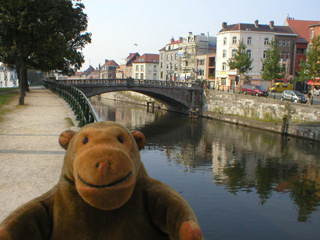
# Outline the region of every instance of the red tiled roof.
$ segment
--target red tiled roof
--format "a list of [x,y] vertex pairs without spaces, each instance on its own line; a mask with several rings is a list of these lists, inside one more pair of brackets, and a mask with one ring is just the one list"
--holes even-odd
[[75,74],[73,75],[77,76],[81,76],[84,72],[83,71],[77,72],[79,71],[75,72]]
[[176,44],[184,42],[183,41],[179,39],[179,40],[174,41],[166,45],[171,45]]
[[109,60],[101,67],[106,66],[114,66],[118,67],[119,65],[113,60]]
[[143,54],[142,56],[136,59],[133,63],[158,63],[159,61],[159,54]]
[[305,41],[309,42],[310,40],[310,31],[309,26],[312,25],[319,23],[320,23],[319,21],[300,20],[288,19],[286,19],[286,23],[298,34],[298,42],[305,42]]

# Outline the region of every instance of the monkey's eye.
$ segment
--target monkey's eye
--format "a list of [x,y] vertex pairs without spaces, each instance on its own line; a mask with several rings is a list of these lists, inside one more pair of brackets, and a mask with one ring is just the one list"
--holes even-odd
[[123,143],[124,141],[122,137],[120,136],[117,137],[117,138],[120,143]]
[[85,137],[83,140],[83,144],[89,143],[88,142],[88,137]]

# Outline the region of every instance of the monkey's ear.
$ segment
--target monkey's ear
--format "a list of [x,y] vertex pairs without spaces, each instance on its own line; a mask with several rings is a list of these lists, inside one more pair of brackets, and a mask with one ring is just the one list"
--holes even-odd
[[67,130],[63,132],[62,132],[59,137],[59,143],[62,148],[66,150],[67,150],[69,144],[72,138],[76,133],[75,131],[71,130]]
[[139,150],[143,149],[143,147],[144,147],[146,143],[146,139],[143,133],[139,131],[132,131],[131,133],[136,141],[136,142],[138,146]]

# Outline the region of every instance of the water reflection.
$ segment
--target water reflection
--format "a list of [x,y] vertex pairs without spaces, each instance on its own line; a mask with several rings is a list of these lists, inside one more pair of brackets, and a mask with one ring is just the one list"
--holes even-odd
[[[192,185],[199,180],[199,188],[211,182],[210,188],[202,189],[202,200],[193,196],[186,196],[200,214],[199,219],[207,219],[208,209],[219,211],[218,207],[212,206],[210,199],[221,187],[230,194],[227,201],[225,197],[220,204],[226,204],[232,196],[236,197],[243,194],[258,197],[258,205],[262,208],[271,200],[272,207],[269,213],[276,215],[282,205],[294,204],[294,209],[290,210],[296,212],[296,221],[310,223],[316,218],[315,227],[319,227],[320,215],[318,211],[320,203],[320,144],[297,138],[284,138],[277,134],[216,121],[203,119],[191,119],[182,115],[168,114],[156,110],[154,114],[148,114],[145,107],[110,101],[99,102],[93,99],[101,118],[121,122],[131,129],[139,129],[144,133],[147,139],[146,154],[152,153],[154,158],[158,152],[163,152],[165,160],[167,169],[172,168],[171,163],[175,163],[182,172],[193,174],[188,176]],[[229,232],[215,229],[215,236],[225,237]],[[175,177],[166,173],[158,173],[164,175],[163,179],[170,179]],[[209,177],[204,180],[200,177],[192,177],[199,173]],[[284,218],[286,222],[291,222],[290,211]],[[319,236],[318,230],[311,230],[311,236]],[[213,238],[212,232],[208,225],[207,234]],[[283,202],[275,202],[277,198],[288,199]],[[211,205],[199,206],[205,204],[203,199],[207,199]],[[262,217],[259,221],[264,225],[266,220]],[[279,234],[279,239],[283,239],[285,232]],[[238,211],[230,204],[229,208],[233,211]],[[285,228],[285,223],[279,223],[282,227]],[[257,238],[257,235],[252,235],[251,238]],[[181,184],[180,188],[186,187]],[[220,236],[217,232],[221,231]],[[297,228],[301,228],[301,224]]]

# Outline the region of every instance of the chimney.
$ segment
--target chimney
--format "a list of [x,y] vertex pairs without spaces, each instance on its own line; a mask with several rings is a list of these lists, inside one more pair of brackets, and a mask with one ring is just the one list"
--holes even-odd
[[274,21],[270,21],[270,28],[273,29],[274,29]]
[[170,41],[171,44],[176,40],[172,37]]
[[222,29],[224,29],[227,25],[226,21],[225,23],[224,21],[222,24]]
[[183,37],[179,37],[179,41],[182,42],[183,42]]
[[260,26],[258,25],[259,21],[257,20],[255,20],[255,24],[254,22],[255,26],[255,28],[258,28]]
[[189,32],[189,36],[192,35],[192,32]]
[[108,59],[105,59],[105,63],[109,62],[108,61]]

